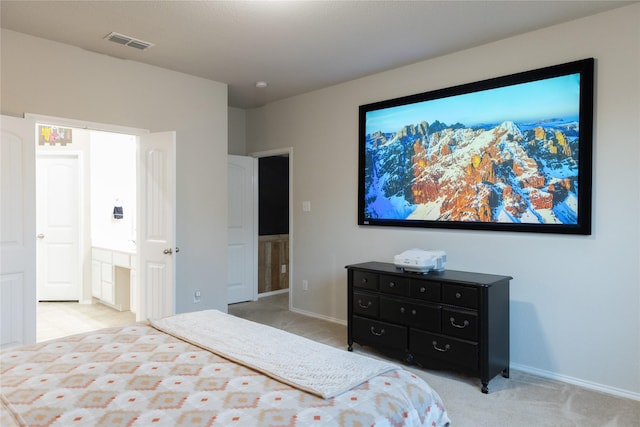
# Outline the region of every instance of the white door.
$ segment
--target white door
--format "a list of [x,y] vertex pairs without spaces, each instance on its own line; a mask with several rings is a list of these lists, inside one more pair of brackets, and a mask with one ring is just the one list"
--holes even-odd
[[155,319],[174,314],[175,310],[174,286],[175,256],[176,251],[175,244],[175,144],[176,140],[175,131],[144,135],[140,137],[138,167],[138,216],[137,243],[138,257],[137,276],[139,284],[139,309],[137,313],[137,320]]
[[79,301],[81,296],[80,278],[81,274],[81,265],[79,257],[80,202],[79,204],[80,189],[78,159],[77,155],[38,155],[36,159],[36,205],[37,297],[38,301]]
[[257,158],[229,155],[228,160],[228,300],[229,304],[257,299],[257,211],[257,177],[258,163]]
[[0,349],[17,345],[34,343],[36,339],[36,261],[35,202],[35,125],[33,120],[5,116],[1,116],[0,129],[0,292]]

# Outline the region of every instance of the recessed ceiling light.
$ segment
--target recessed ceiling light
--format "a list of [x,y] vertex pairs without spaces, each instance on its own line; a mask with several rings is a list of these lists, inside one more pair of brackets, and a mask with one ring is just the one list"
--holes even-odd
[[266,88],[268,85],[268,83],[264,81],[259,81],[254,85],[258,88]]

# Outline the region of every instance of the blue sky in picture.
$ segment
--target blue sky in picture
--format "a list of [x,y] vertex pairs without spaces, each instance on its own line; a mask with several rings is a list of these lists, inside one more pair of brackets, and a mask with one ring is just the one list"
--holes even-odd
[[448,125],[461,123],[467,127],[471,127],[483,124],[498,123],[508,120],[516,122],[535,121],[579,116],[580,73],[551,78],[441,98],[370,111],[366,113],[366,134],[381,131],[385,133],[396,132],[404,126],[423,122],[432,123],[438,120]]

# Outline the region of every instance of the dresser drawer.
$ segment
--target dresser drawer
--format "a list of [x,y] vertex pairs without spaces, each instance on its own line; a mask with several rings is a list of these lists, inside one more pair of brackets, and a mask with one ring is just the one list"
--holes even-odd
[[442,302],[448,304],[470,308],[478,308],[478,292],[476,287],[458,285],[446,284],[442,288]]
[[352,330],[353,340],[361,344],[366,344],[405,352],[407,348],[408,336],[407,328],[405,327],[388,323],[364,318],[354,315],[352,319],[353,323]]
[[438,302],[441,300],[441,284],[437,282],[418,280],[411,280],[410,289],[410,297],[415,298],[431,301]]
[[478,369],[478,345],[475,343],[464,341],[442,335],[425,332],[411,329],[409,345],[410,352],[415,355],[417,360],[428,359],[433,359],[440,360],[474,371]]
[[383,292],[396,295],[409,296],[410,292],[410,281],[407,277],[403,277],[385,275],[381,275],[379,284],[381,293]]
[[353,292],[353,300],[352,304],[353,314],[360,315],[367,317],[376,318],[379,316],[379,297],[376,295],[360,292]]
[[448,335],[472,341],[478,341],[478,317],[476,312],[472,312],[443,308],[442,311],[442,333]]
[[391,322],[436,332],[441,332],[441,320],[440,307],[435,305],[430,305],[414,303],[404,300],[381,297],[380,300],[380,319]]
[[353,273],[353,286],[355,287],[376,290],[378,289],[378,274],[369,272],[354,270]]

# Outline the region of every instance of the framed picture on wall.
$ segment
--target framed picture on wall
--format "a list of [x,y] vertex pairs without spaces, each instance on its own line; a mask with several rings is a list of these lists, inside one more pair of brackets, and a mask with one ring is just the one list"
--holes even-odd
[[594,58],[577,61],[360,106],[359,111],[359,159],[358,224],[368,226],[394,226],[580,234],[591,235],[591,180],[594,78]]

